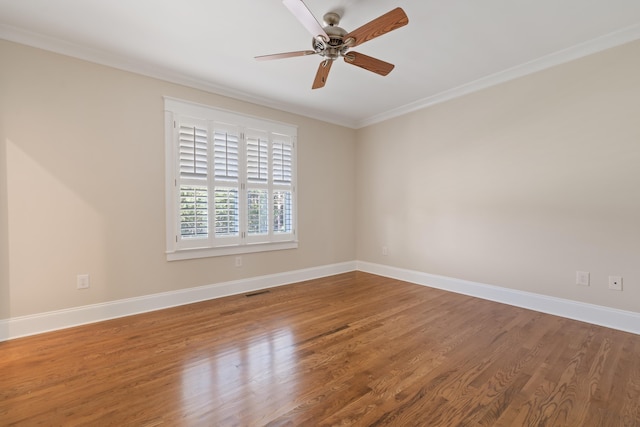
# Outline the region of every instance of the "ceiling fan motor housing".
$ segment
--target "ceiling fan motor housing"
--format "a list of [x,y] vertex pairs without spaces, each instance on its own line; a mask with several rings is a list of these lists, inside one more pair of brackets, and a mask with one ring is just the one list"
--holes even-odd
[[324,29],[329,38],[328,42],[321,37],[314,38],[312,41],[312,46],[315,52],[328,59],[334,60],[345,55],[349,48],[344,42],[344,37],[347,33],[347,31],[338,26],[341,17],[335,12],[329,12],[323,16],[324,22],[328,25],[324,27]]

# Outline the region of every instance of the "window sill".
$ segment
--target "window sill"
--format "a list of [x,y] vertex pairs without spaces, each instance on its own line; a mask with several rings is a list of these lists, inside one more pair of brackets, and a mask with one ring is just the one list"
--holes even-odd
[[167,261],[173,261],[213,257],[233,255],[281,250],[295,249],[299,246],[297,241],[290,241],[286,242],[266,243],[254,244],[250,244],[239,246],[231,246],[212,248],[204,248],[184,249],[166,253]]

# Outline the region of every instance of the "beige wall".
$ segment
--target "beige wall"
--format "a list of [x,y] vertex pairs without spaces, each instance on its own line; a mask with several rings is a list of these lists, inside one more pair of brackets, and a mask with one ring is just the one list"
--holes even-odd
[[[360,130],[357,137],[358,259],[429,273],[640,312],[640,42],[635,42]],[[607,276],[616,274],[624,276],[624,292],[607,290]],[[586,288],[575,285],[575,270],[591,271],[591,286]],[[382,256],[381,246],[388,245],[389,256]]]
[[[0,154],[0,275],[1,319],[217,283],[232,280],[355,260],[355,131],[306,118],[7,42],[0,40]],[[234,268],[234,257],[167,262],[165,252],[163,99],[165,95],[298,125],[299,248],[295,250],[243,255],[243,268]],[[79,272],[91,274],[91,289],[76,291],[76,276]],[[335,202],[339,206],[321,203],[317,200]]]
[[[3,41],[0,41],[0,222],[0,319],[359,259],[377,263],[640,312],[640,127],[640,43],[636,42],[360,130],[349,129]],[[165,257],[163,95],[175,97],[299,125],[299,250],[243,255],[243,268],[234,268],[233,256],[167,263]],[[609,274],[623,275],[625,291],[620,293],[605,289]],[[575,285],[575,270],[591,271],[592,285],[586,289]],[[79,291],[74,288],[77,273],[91,274],[91,290]],[[382,246],[389,247],[389,256],[382,256]]]
[[[7,184],[6,145],[4,138],[0,138],[0,319],[8,317],[10,304],[9,297],[9,263],[8,240],[8,215]],[[0,79],[0,105],[3,101],[5,90],[5,83]],[[0,135],[3,135],[3,116],[0,114]]]

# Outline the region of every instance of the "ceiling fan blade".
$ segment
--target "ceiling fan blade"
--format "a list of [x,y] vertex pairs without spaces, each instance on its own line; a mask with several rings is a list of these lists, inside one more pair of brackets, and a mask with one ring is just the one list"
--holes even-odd
[[356,52],[348,52],[344,57],[345,62],[354,65],[383,76],[388,75],[392,71],[395,66],[394,65],[378,59]]
[[329,59],[326,59],[321,62],[315,77],[312,87],[312,89],[315,89],[324,87],[330,71],[333,60]]
[[[350,47],[354,47],[372,39],[387,33],[408,24],[409,21],[406,13],[399,7],[367,23],[344,36],[345,43]],[[353,38],[353,42],[349,40]]]
[[304,3],[302,0],[283,0],[283,3],[290,11],[312,35],[314,38],[320,36],[328,41],[329,37],[323,28]]
[[316,54],[316,51],[306,50],[304,51],[299,51],[282,53],[266,55],[256,56],[255,59],[260,61],[267,60],[271,60],[288,58],[293,57],[304,56]]

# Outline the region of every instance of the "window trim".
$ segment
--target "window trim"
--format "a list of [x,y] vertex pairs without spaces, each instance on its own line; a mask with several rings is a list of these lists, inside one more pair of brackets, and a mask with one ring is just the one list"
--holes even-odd
[[[166,224],[166,256],[168,261],[202,258],[281,250],[294,249],[298,247],[297,214],[297,146],[297,126],[234,112],[165,96],[164,101],[165,141],[165,202]],[[220,122],[234,124],[247,129],[265,129],[269,133],[285,135],[290,138],[293,150],[293,159],[291,183],[291,190],[293,197],[291,238],[283,240],[281,235],[268,242],[255,243],[248,239],[242,239],[241,243],[223,246],[209,246],[209,239],[201,241],[202,246],[195,242],[188,247],[182,247],[178,241],[178,234],[180,229],[178,213],[179,195],[178,159],[179,154],[175,126],[179,124],[179,117],[187,117],[192,121]],[[240,181],[250,186],[247,176],[243,176]],[[246,150],[246,143],[243,139],[241,150]],[[268,181],[272,181],[271,175]]]

